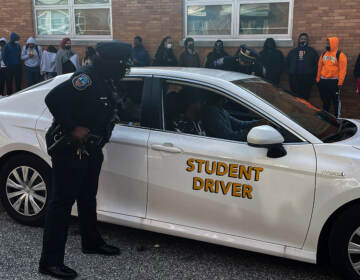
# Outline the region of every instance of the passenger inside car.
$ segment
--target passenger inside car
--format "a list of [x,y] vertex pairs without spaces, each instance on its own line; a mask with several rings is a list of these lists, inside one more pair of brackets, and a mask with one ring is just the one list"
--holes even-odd
[[227,100],[224,96],[217,94],[213,94],[208,97],[207,104],[204,109],[203,118],[204,126],[206,131],[209,136],[219,138],[231,140],[236,140],[244,142],[250,129],[257,124],[260,124],[258,120],[246,121],[242,121],[234,117],[225,109],[224,110],[224,105]]
[[143,81],[126,81],[120,85],[122,86],[119,91],[119,97],[118,104],[120,123],[124,123],[130,125],[140,126],[141,116],[141,104],[143,85]]
[[196,88],[184,87],[177,95],[179,98],[178,103],[178,108],[180,109],[180,113],[172,121],[172,127],[174,131],[182,133],[192,134],[205,136],[206,134],[201,119],[203,100],[201,90]]

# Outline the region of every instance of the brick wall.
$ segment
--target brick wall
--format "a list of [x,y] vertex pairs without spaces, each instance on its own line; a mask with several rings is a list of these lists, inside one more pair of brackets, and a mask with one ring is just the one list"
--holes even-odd
[[[345,82],[342,99],[343,103],[343,115],[347,117],[360,118],[360,97],[355,92],[355,83],[352,73],[356,59],[360,50],[360,27],[360,8],[357,0],[295,0],[293,31],[293,39],[296,44],[298,33],[307,32],[310,36],[312,46],[321,53],[325,45],[326,38],[330,36],[338,36],[340,40],[340,48],[348,57],[349,62],[347,78]],[[130,43],[135,35],[143,36],[145,46],[153,57],[160,42],[165,35],[171,35],[174,40],[175,53],[179,55],[182,50],[178,43],[183,37],[183,9],[182,0],[112,0],[114,37]],[[5,30],[17,32],[21,37],[21,43],[24,44],[27,38],[34,35],[34,29],[32,15],[32,5],[30,0],[12,0],[2,4],[0,9],[2,17],[0,24],[0,36],[10,36]],[[317,90],[314,86],[311,101],[317,105],[321,105]],[[197,48],[203,62],[210,48]],[[282,81],[283,88],[288,88],[287,78],[285,74]],[[74,48],[82,55],[85,47],[78,46]],[[232,55],[237,48],[230,48],[226,50]],[[282,48],[284,55],[288,53],[289,49]]]

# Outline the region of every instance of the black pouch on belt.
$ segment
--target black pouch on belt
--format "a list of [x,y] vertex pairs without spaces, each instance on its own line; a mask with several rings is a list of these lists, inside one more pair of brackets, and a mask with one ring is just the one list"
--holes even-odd
[[58,124],[53,123],[51,127],[49,129],[46,134],[46,137],[47,151],[50,156],[54,155],[58,153],[75,153],[78,147],[78,142],[74,139],[62,129],[60,125]]

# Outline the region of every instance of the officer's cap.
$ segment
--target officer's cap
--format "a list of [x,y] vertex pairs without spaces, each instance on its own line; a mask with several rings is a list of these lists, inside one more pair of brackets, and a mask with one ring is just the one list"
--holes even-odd
[[240,59],[248,63],[250,63],[255,62],[258,56],[257,52],[252,48],[247,46],[248,45],[241,45],[239,51],[239,55]]
[[96,46],[96,51],[101,58],[105,60],[114,61],[119,60],[119,61],[127,58],[130,57],[132,48],[130,44],[125,43],[118,40],[112,40],[114,41],[106,42],[99,42]]

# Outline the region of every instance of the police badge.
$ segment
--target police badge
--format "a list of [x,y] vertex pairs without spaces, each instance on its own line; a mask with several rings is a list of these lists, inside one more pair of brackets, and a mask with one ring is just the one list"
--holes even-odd
[[74,87],[74,88],[80,91],[82,91],[86,89],[91,86],[92,82],[89,76],[83,73],[78,75],[74,77],[73,76],[72,83]]

